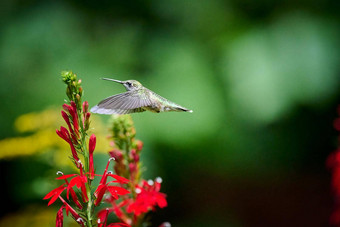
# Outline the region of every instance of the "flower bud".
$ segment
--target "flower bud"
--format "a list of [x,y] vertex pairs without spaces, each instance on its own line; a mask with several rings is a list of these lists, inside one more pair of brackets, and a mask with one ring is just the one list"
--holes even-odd
[[137,151],[141,151],[143,147],[143,142],[139,140],[136,141]]
[[133,161],[137,163],[138,162],[140,158],[135,149],[132,149],[130,152],[130,159],[134,160]]
[[89,106],[88,101],[84,101],[86,102],[83,102],[83,112],[86,113],[88,112],[88,108]]
[[79,94],[76,94],[76,97],[77,101],[80,101],[81,98]]
[[122,161],[123,155],[122,151],[121,151],[117,149],[113,149],[113,150],[109,152],[110,156],[113,157],[118,163],[121,159]]
[[134,163],[129,163],[129,169],[131,174],[136,172],[137,168],[136,164]]
[[90,125],[90,119],[89,121],[91,114],[90,112],[87,112],[85,116],[85,121],[84,126],[85,130],[88,130]]
[[83,88],[81,87],[79,87],[79,91],[80,97],[83,93]]

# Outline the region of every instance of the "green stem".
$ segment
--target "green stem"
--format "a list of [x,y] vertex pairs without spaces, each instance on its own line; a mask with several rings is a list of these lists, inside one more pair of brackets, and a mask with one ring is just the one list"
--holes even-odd
[[87,214],[88,226],[91,227],[92,227],[92,204],[93,206],[92,200],[91,189],[89,184],[86,184],[87,194],[88,198],[89,198],[87,210]]
[[[82,139],[81,144],[82,142],[82,150],[84,155],[85,167],[85,171],[84,169],[85,174],[88,173],[89,173],[89,151],[87,150],[86,139],[86,133],[83,127],[82,122],[82,115],[80,111],[77,111],[79,122]],[[89,175],[86,175],[87,179],[87,183],[86,184],[85,183],[88,200],[86,213],[87,217],[88,226],[90,227],[94,226],[92,224],[93,213],[92,215],[93,208],[93,205],[91,189],[91,180]]]
[[[87,210],[86,215],[87,213],[88,226],[91,227],[92,227],[92,208],[93,204],[91,190],[91,180],[89,176],[90,175],[87,175],[87,179],[86,188],[88,200],[87,206]],[[83,146],[85,165],[85,173],[88,173],[89,171],[89,153],[87,149],[86,148],[86,144],[84,140],[83,142]]]

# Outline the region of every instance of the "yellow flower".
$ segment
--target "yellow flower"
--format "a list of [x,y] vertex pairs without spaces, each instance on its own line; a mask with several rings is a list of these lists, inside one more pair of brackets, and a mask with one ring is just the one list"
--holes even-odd
[[[54,108],[49,108],[41,112],[34,112],[22,115],[17,118],[14,124],[16,129],[20,133],[24,133],[29,135],[10,138],[6,138],[0,141],[0,159],[7,159],[40,154],[48,152],[53,152],[53,161],[62,165],[67,163],[71,165],[68,158],[64,158],[69,154],[69,145],[56,135],[56,129],[61,127],[59,125],[65,125],[60,113],[60,109]],[[98,140],[95,153],[106,153],[109,149],[109,143],[104,132],[107,132],[99,117],[95,116],[91,116],[91,133],[96,133]]]

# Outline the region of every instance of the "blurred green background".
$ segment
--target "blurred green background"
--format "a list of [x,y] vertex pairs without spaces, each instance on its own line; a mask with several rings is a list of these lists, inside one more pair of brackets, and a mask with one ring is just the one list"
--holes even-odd
[[[23,114],[40,112],[50,108],[57,110],[56,118],[60,121],[59,111],[67,95],[59,73],[63,70],[72,70],[83,80],[84,98],[93,106],[105,97],[125,91],[122,86],[98,79],[102,77],[138,80],[150,89],[169,99],[194,111],[193,113],[174,113],[154,114],[150,112],[132,115],[135,122],[138,138],[144,141],[143,160],[147,168],[145,178],[163,177],[162,191],[168,195],[169,206],[152,214],[154,227],[166,220],[177,226],[327,226],[333,203],[330,185],[330,173],[325,166],[325,160],[336,146],[336,134],[332,126],[340,99],[340,43],[339,2],[335,0],[267,1],[234,0],[158,1],[76,1],[3,0],[1,4],[0,25],[0,76],[1,124],[0,139],[14,138],[11,148],[0,145],[0,158],[2,200],[0,226],[53,226],[57,205],[48,208],[42,198],[53,186],[55,171],[66,169],[51,162],[55,148],[50,148],[31,154],[21,155],[21,147],[27,148],[43,142],[32,141],[22,145],[18,139],[32,136],[32,132],[20,131],[21,124],[16,119]],[[96,155],[98,167],[108,159],[104,149]],[[101,116],[92,121],[102,121],[103,135],[109,116]],[[16,151],[17,155],[1,155]],[[40,121],[30,121],[33,126]]]

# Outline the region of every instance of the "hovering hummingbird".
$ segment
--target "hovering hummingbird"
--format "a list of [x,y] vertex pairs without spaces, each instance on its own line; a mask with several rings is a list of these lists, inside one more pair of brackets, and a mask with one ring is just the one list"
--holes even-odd
[[95,113],[104,114],[128,114],[138,112],[142,112],[147,110],[155,113],[164,112],[174,111],[181,112],[193,112],[193,111],[183,107],[168,100],[161,96],[146,88],[139,82],[135,80],[129,80],[123,81],[107,78],[102,78],[103,80],[107,80],[116,82],[124,85],[127,91],[126,92],[111,96],[103,100],[97,105],[91,108],[91,112]]

